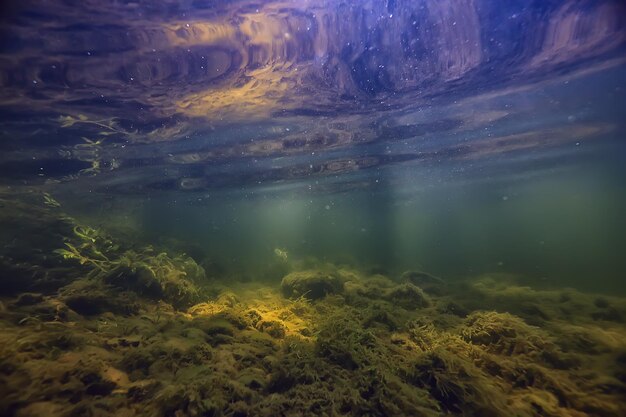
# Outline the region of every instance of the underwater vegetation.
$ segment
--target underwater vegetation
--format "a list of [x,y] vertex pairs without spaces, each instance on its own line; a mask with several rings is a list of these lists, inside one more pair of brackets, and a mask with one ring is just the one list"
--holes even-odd
[[[2,227],[19,219],[41,233],[22,234],[5,228],[3,239],[9,236],[13,245],[2,258],[2,275],[21,279],[4,279],[0,310],[0,414],[4,416],[272,416],[621,416],[626,408],[626,299],[588,294],[571,289],[538,289],[525,286],[520,277],[490,274],[455,283],[416,270],[395,277],[366,273],[353,266],[290,259],[289,272],[262,282],[211,277],[189,256],[134,243],[86,225],[64,214],[60,205],[50,203],[53,197],[30,193],[19,199],[2,198]],[[32,249],[42,234],[48,243],[29,259],[22,253]]]
[[157,253],[152,247],[145,247],[137,251],[130,249],[119,253],[119,246],[113,244],[111,240],[96,230],[88,227],[75,226],[72,230],[81,243],[76,246],[70,243],[65,243],[66,249],[59,249],[54,252],[65,259],[78,261],[82,265],[92,266],[91,272],[87,275],[87,279],[122,288],[131,289],[140,294],[149,295],[157,299],[164,299],[176,307],[190,306],[199,300],[199,292],[196,283],[205,278],[204,270],[191,258],[181,254],[175,256],[171,256],[164,252]]

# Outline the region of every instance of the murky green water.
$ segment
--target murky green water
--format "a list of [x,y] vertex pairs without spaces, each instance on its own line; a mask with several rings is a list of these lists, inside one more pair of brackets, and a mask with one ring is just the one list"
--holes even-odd
[[[241,159],[207,164],[202,175],[170,180],[166,190],[144,190],[134,197],[129,190],[117,196],[114,189],[134,183],[155,181],[153,167],[135,168],[136,175],[107,174],[102,181],[84,180],[82,196],[59,185],[59,197],[105,229],[122,224],[138,232],[147,241],[175,239],[195,254],[233,272],[251,274],[272,266],[274,249],[280,247],[296,258],[314,257],[332,262],[346,262],[393,275],[414,267],[456,279],[487,272],[516,272],[541,285],[570,286],[602,292],[623,292],[624,209],[626,205],[626,146],[623,141],[623,66],[569,81],[564,79],[471,104],[484,110],[471,112],[477,116],[501,105],[511,116],[464,130],[463,126],[444,133],[426,131],[416,136],[398,140],[390,136],[381,141],[345,148],[256,157],[243,154]],[[444,119],[460,105],[448,103],[415,112],[403,112],[396,119]],[[159,162],[158,168],[167,171],[169,165]],[[153,149],[162,155],[169,150]]]

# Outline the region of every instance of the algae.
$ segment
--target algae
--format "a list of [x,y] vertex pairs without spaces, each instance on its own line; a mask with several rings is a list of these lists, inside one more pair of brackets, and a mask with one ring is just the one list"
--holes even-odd
[[57,224],[55,245],[45,246],[45,254],[15,267],[17,271],[72,271],[69,276],[50,281],[42,272],[29,277],[28,285],[15,285],[0,299],[0,415],[13,416],[47,415],[54,416],[99,415],[140,416],[444,416],[621,416],[626,408],[626,327],[622,319],[626,314],[626,299],[614,296],[583,293],[573,289],[540,289],[527,286],[520,277],[504,275],[479,276],[459,282],[447,281],[423,273],[409,272],[395,278],[343,265],[331,265],[310,259],[292,264],[281,280],[274,278],[265,282],[211,277],[188,255],[117,239],[100,229],[89,227],[63,214],[60,207],[39,201],[26,215],[29,222],[40,221],[41,228]]

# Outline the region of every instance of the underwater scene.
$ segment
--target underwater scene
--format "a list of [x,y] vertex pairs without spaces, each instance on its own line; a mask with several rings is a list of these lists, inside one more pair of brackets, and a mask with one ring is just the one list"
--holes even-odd
[[626,407],[626,2],[615,0],[8,0],[0,3],[0,417],[258,417],[336,416],[623,417]]

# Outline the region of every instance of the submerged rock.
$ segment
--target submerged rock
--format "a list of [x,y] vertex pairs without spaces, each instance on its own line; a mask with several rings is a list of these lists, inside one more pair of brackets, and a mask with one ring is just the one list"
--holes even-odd
[[451,301],[444,305],[438,309],[439,312],[445,314],[449,314],[464,318],[470,313],[469,309],[458,303]]
[[426,272],[409,270],[401,274],[401,281],[412,284],[420,288],[427,293],[435,295],[441,295],[445,292],[446,282],[440,278],[427,273]]
[[73,294],[66,297],[64,301],[67,306],[76,312],[82,315],[87,316],[97,315],[110,310],[112,307],[108,297],[104,294]]
[[615,322],[618,323],[624,323],[624,318],[620,312],[616,308],[612,307],[608,307],[601,310],[592,313],[591,316],[594,320],[598,321],[598,320]]
[[167,268],[162,267],[158,265],[152,267],[144,262],[138,262],[137,265],[121,265],[104,274],[103,281],[108,284],[114,285],[121,288],[132,291],[144,296],[155,299],[163,299],[177,308],[183,308],[188,307],[196,303],[199,299],[199,290],[193,281],[187,278],[187,274],[183,268],[177,269],[179,265],[166,264]]
[[117,292],[97,281],[86,279],[80,279],[60,289],[59,293],[60,297],[64,304],[78,314],[85,316],[91,316],[101,314],[107,312],[124,315],[134,314],[140,309],[136,299],[136,295],[130,292]]
[[387,290],[384,295],[384,298],[389,301],[406,309],[413,309],[426,307],[430,306],[430,302],[424,293],[421,288],[409,283],[401,284]]
[[258,330],[264,332],[268,334],[274,338],[280,339],[285,337],[286,333],[286,329],[284,325],[277,321],[261,321],[256,326]]
[[607,308],[610,306],[608,301],[606,298],[602,297],[599,297],[594,300],[594,305],[599,308]]
[[197,317],[191,322],[191,326],[192,326],[201,330],[205,333],[210,336],[221,334],[229,336],[233,336],[235,332],[235,326],[228,320],[224,317]]
[[294,298],[305,297],[312,300],[322,298],[329,294],[335,294],[343,291],[343,282],[339,277],[332,273],[316,270],[305,270],[290,273],[283,278],[281,284],[281,288],[284,295],[289,298]]

